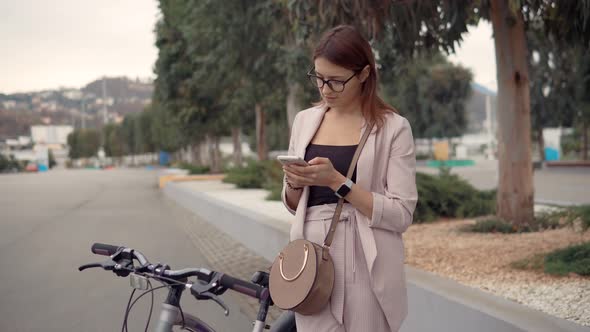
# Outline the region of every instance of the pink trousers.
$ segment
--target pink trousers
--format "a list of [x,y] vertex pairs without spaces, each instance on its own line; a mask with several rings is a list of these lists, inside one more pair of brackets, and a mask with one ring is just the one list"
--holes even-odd
[[[331,298],[327,306],[318,314],[307,316],[296,314],[297,330],[305,332],[355,332],[359,331],[390,332],[385,316],[372,290],[370,278],[360,239],[358,235],[357,221],[355,217],[355,209],[349,204],[345,204],[340,217],[330,251],[335,266],[335,283]],[[304,236],[307,240],[322,244],[329,228],[336,204],[308,207],[304,228]]]

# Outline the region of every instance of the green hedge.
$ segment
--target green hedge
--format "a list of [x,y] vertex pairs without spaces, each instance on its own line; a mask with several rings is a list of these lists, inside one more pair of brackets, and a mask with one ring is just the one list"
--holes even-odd
[[183,169],[188,170],[190,175],[201,174],[205,174],[210,172],[210,168],[207,166],[200,166],[194,165],[190,163],[185,162],[181,162],[179,163],[178,163],[177,167]]
[[441,169],[440,175],[432,175],[421,173],[416,173],[416,180],[419,198],[416,209],[414,213],[414,222],[420,223],[432,221],[440,217],[457,218],[475,217],[485,215],[493,214],[495,210],[495,198],[496,194],[495,190],[481,191],[476,189],[466,181],[453,174],[447,169]]
[[[449,169],[441,169],[441,173],[437,175],[429,175],[418,172],[416,178],[419,198],[414,216],[414,222],[425,222],[432,221],[440,217],[462,218],[493,214],[495,207],[495,191],[479,191],[464,180],[455,175],[450,174]],[[281,196],[283,172],[280,163],[273,161],[249,161],[247,167],[235,168],[229,170],[224,182],[236,184],[240,188],[264,188],[271,191],[267,199],[274,200],[280,200]]]
[[0,173],[7,172],[19,172],[23,170],[24,169],[24,165],[20,162],[14,158],[15,157],[11,155],[8,157],[2,154],[0,154]]
[[259,161],[249,160],[246,167],[236,167],[228,170],[227,174],[223,181],[227,183],[233,183],[239,188],[263,188],[269,190],[270,193],[267,199],[272,200],[279,200],[281,199],[280,195],[282,187],[282,183],[283,173],[282,168],[279,162],[273,160],[263,161]]

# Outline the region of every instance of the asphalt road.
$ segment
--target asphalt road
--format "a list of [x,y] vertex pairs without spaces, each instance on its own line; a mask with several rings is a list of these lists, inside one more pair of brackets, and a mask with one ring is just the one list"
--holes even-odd
[[[155,172],[145,170],[120,170],[108,171],[90,170],[68,171],[64,170],[35,174],[0,175],[0,331],[120,331],[125,308],[131,291],[128,278],[120,278],[109,272],[94,268],[80,273],[76,268],[84,263],[100,261],[105,257],[93,255],[89,250],[93,242],[102,242],[129,246],[143,252],[152,263],[160,262],[169,264],[174,268],[207,266],[203,256],[182,229],[179,223],[193,216],[164,197],[156,187]],[[219,331],[249,331],[252,325],[229,295],[222,297],[230,307],[230,317],[225,317],[221,308],[210,302],[197,302],[190,294],[184,293],[182,302],[184,310],[202,318]],[[149,311],[149,296],[145,296],[131,314],[129,331],[143,331]],[[159,307],[166,294],[164,289],[156,294],[151,328],[159,312]]]

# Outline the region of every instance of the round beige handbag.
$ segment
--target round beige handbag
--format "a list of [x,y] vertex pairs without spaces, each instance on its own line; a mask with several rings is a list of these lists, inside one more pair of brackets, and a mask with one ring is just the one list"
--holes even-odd
[[273,263],[270,274],[269,287],[273,301],[280,309],[291,310],[304,315],[309,315],[319,312],[327,303],[332,293],[334,282],[334,266],[328,247],[323,247],[317,244],[303,239],[299,239],[291,242],[282,250]]
[[[323,245],[317,244],[304,239],[298,239],[290,242],[276,257],[270,271],[269,289],[273,303],[283,310],[290,310],[303,315],[311,315],[319,312],[325,307],[331,296],[334,284],[334,265],[329,251],[337,224],[343,207],[344,199],[340,198],[337,205],[331,224]],[[348,170],[347,178],[351,178],[357,163],[361,151],[373,127],[369,126],[365,132],[356,150]]]

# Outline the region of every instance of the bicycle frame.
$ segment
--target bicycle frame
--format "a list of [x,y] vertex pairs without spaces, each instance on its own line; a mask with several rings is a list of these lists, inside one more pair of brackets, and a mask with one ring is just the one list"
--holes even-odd
[[[190,331],[199,332],[216,332],[213,328],[199,318],[187,313],[181,314],[179,306],[182,293],[184,290],[184,286],[172,286],[164,303],[162,303],[160,315],[155,327],[154,332],[172,332],[174,326],[183,326],[183,315],[184,317],[184,327]],[[261,322],[261,315],[259,311],[258,319],[255,322],[252,332],[264,332],[266,314]],[[268,312],[268,304],[263,301],[260,306],[260,311]]]

